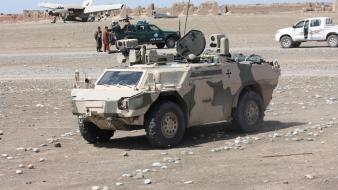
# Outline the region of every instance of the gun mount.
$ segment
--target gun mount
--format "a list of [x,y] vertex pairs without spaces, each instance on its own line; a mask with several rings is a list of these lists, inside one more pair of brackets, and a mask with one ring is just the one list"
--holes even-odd
[[188,63],[219,62],[220,58],[227,58],[231,57],[229,50],[229,42],[228,38],[224,35],[218,34],[211,35],[210,40],[209,46],[206,50],[206,40],[203,33],[197,30],[193,30],[189,32],[177,42],[176,50],[176,54],[159,53],[155,50],[151,50],[147,51],[145,46],[137,46],[137,40],[133,39],[126,39],[117,41],[118,46],[122,53],[122,57],[118,55],[118,62],[122,64],[125,63],[129,63],[129,65],[142,64],[154,64],[161,65],[175,61],[183,63],[190,62]]

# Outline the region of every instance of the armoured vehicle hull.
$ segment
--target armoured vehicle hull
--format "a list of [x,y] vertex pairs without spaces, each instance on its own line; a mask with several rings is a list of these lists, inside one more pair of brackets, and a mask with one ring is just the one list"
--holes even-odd
[[[86,140],[93,143],[110,138],[115,130],[131,130],[145,128],[147,132],[147,136],[152,145],[159,147],[175,146],[180,142],[187,127],[225,121],[233,121],[241,129],[248,132],[258,130],[262,123],[265,110],[272,98],[273,89],[277,86],[280,73],[279,65],[275,63],[264,62],[256,63],[245,61],[237,62],[227,56],[205,53],[200,56],[205,60],[213,58],[211,62],[206,61],[188,62],[182,61],[148,64],[138,64],[126,67],[109,69],[105,70],[96,82],[93,89],[73,89],[72,96],[73,114],[79,117],[80,123],[80,128]],[[96,128],[96,133],[104,131],[111,134],[105,139],[98,135],[89,139],[85,137],[87,128]]]

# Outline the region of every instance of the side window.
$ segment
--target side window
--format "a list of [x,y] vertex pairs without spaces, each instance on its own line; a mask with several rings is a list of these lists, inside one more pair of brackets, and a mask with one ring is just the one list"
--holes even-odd
[[305,21],[301,21],[295,25],[295,28],[303,28],[304,26]]
[[159,28],[153,25],[150,25],[149,27],[150,31],[159,31]]
[[144,31],[145,29],[146,28],[142,25],[138,26],[138,28],[139,31]]
[[326,25],[333,25],[333,20],[331,18],[327,18],[326,21]]
[[317,27],[321,25],[321,20],[317,19],[313,19],[315,20],[311,20],[310,27]]

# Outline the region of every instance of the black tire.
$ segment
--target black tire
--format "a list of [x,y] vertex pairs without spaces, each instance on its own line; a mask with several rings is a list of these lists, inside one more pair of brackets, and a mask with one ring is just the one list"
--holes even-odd
[[184,135],[186,127],[186,123],[183,111],[177,104],[170,101],[161,101],[156,103],[147,114],[145,124],[147,138],[150,144],[155,147],[160,148],[167,148],[177,146],[181,141]]
[[262,126],[264,115],[263,101],[260,95],[253,91],[245,91],[240,97],[236,108],[234,109],[233,114],[233,124],[235,124],[238,129],[244,132],[252,132],[260,130]]
[[163,43],[158,43],[160,44],[156,44],[157,48],[159,49],[163,49],[165,46],[165,44]]
[[84,122],[79,124],[79,129],[82,136],[88,143],[93,144],[100,142],[108,142],[113,135],[114,135],[114,131],[102,130],[98,128],[95,124],[88,122]]
[[331,34],[333,35],[328,36],[327,41],[329,47],[338,47],[338,35]]
[[174,48],[176,44],[176,40],[172,37],[168,37],[166,40],[165,45],[166,43],[167,48]]
[[281,47],[284,48],[292,48],[293,43],[294,43],[291,37],[289,36],[283,36],[282,38],[281,36],[280,43]]
[[302,42],[294,42],[292,46],[292,47],[296,48],[300,47],[301,43]]

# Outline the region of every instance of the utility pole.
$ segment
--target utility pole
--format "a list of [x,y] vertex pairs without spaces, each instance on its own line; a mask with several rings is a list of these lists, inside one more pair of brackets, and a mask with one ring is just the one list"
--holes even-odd
[[186,14],[185,24],[184,31],[184,36],[186,34],[186,30],[188,18],[190,6],[190,0],[188,2]]

